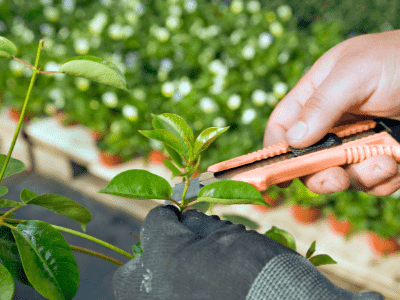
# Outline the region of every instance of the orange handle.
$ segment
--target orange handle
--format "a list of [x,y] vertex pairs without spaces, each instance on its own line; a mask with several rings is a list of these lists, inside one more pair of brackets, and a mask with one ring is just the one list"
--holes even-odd
[[373,156],[380,155],[388,155],[392,157],[400,164],[400,145],[386,132],[382,132],[343,144],[329,149],[321,150],[282,161],[235,175],[231,180],[243,181],[251,184],[257,188],[257,190],[262,191],[273,185],[290,180],[315,173],[333,167],[348,164],[352,164],[361,162]]

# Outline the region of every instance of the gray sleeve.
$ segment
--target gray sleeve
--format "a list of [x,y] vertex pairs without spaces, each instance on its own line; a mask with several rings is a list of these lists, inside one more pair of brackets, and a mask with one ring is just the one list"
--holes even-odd
[[246,300],[318,300],[322,299],[339,300],[384,300],[383,296],[374,292],[358,293],[353,293],[340,288],[336,286],[332,283],[309,262],[305,257],[294,254],[281,254],[270,260],[257,277],[247,295]]

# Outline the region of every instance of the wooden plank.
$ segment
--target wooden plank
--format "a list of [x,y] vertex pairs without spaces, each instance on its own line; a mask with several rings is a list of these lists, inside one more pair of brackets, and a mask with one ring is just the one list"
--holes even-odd
[[388,257],[380,257],[373,253],[369,246],[366,232],[357,234],[348,240],[336,234],[330,230],[326,219],[322,219],[315,223],[307,225],[298,223],[292,218],[289,206],[285,205],[275,208],[267,212],[260,212],[250,205],[237,205],[227,206],[217,205],[214,209],[214,214],[221,216],[226,213],[232,213],[244,216],[258,223],[260,227],[257,231],[263,234],[273,226],[286,230],[293,235],[296,240],[297,249],[300,254],[304,255],[311,244],[315,239],[316,243],[317,254],[329,254],[339,264],[318,267],[321,271],[325,270],[350,282],[365,289],[373,290],[393,299],[400,299],[400,254],[392,255]]

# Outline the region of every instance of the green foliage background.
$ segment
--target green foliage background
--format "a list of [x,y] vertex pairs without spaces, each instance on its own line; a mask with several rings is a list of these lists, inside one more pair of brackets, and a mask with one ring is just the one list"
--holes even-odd
[[[103,149],[129,157],[146,154],[152,148],[160,148],[161,144],[150,141],[138,133],[138,129],[151,129],[151,114],[174,113],[182,116],[197,135],[205,128],[212,126],[230,126],[230,130],[214,142],[204,155],[201,166],[203,170],[209,165],[262,148],[263,135],[269,115],[279,101],[296,83],[310,66],[326,51],[343,40],[359,34],[385,31],[399,28],[398,12],[400,4],[396,1],[377,0],[367,1],[309,0],[305,1],[283,0],[274,1],[136,0],[108,0],[94,1],[72,0],[0,0],[0,34],[14,42],[19,48],[18,57],[33,64],[38,40],[42,38],[46,40],[42,60],[42,70],[58,70],[59,64],[70,57],[78,55],[96,55],[112,62],[126,75],[129,93],[80,78],[65,77],[61,75],[39,77],[28,109],[37,116],[52,115],[58,110],[67,111],[83,125],[107,133],[99,146]],[[29,83],[30,70],[14,61],[0,60],[0,85],[5,104],[20,108]],[[288,189],[287,196],[295,200],[303,197],[297,197]]]

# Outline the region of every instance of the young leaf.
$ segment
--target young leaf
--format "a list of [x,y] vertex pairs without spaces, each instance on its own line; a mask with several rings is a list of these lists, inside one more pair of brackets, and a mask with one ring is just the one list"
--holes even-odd
[[196,203],[190,206],[190,207],[199,211],[203,213],[206,213],[209,208],[210,204],[211,203],[203,202],[199,202],[197,203]]
[[135,257],[139,257],[142,256],[143,252],[142,245],[141,247],[141,243],[140,241],[138,242],[134,245],[132,247],[132,252]]
[[90,222],[92,217],[90,211],[80,204],[66,197],[60,195],[54,194],[46,194],[44,195],[38,196],[26,202],[26,204],[40,206],[56,213],[64,216],[68,218],[81,224],[84,231],[85,231],[85,226]]
[[80,56],[71,58],[62,63],[60,67],[59,72],[71,75],[82,77],[105,84],[126,90],[126,80],[124,76],[120,70],[113,64],[100,58],[93,56]]
[[153,115],[153,119],[152,122],[154,129],[163,129],[168,131],[175,135],[178,139],[181,145],[183,150],[183,154],[188,157],[192,150],[192,143],[194,139],[193,133],[191,129],[187,124],[183,118],[177,115],[168,113],[166,113],[159,115]]
[[183,175],[188,176],[192,176],[196,171],[196,169],[197,171],[200,164],[201,158],[201,156],[198,156],[197,160],[195,164],[188,172]]
[[[6,169],[3,179],[24,171],[25,167],[24,163],[23,162],[13,158],[10,158],[9,162]],[[3,154],[0,154],[0,170],[2,169],[5,162],[7,156]]]
[[25,188],[21,191],[20,197],[22,202],[26,203],[32,199],[38,196],[38,195],[31,191]]
[[79,270],[74,256],[68,244],[63,236],[50,225],[41,221],[34,220],[30,221],[26,221],[17,225],[16,229],[12,230],[21,258],[25,272],[31,284],[43,297],[50,299],[59,299],[68,300],[74,298],[79,286]]
[[330,256],[325,254],[320,254],[322,255],[317,255],[310,258],[309,259],[310,262],[315,266],[317,266],[329,264],[337,264],[337,262],[333,260]]
[[313,242],[308,250],[306,254],[306,258],[309,258],[314,254],[316,246],[316,241],[313,241]]
[[0,57],[4,57],[9,58],[14,57],[17,51],[17,48],[14,43],[13,43],[9,40],[5,38],[0,36]]
[[206,149],[216,138],[229,129],[229,126],[224,128],[215,127],[211,127],[206,129],[200,133],[195,142],[194,152],[197,154]]
[[0,197],[2,197],[8,193],[8,188],[5,186],[0,186]]
[[172,178],[176,177],[177,176],[182,176],[182,173],[173,163],[166,159],[164,159],[163,162],[166,167],[172,172]]
[[289,247],[289,243],[287,239],[281,234],[276,232],[266,232],[265,235],[266,235],[274,240],[287,247]]
[[4,226],[0,226],[0,258],[3,264],[15,279],[22,283],[26,285],[31,286],[30,282],[29,282],[24,270],[17,246],[13,235],[10,228]]
[[0,299],[3,300],[12,300],[13,298],[15,288],[15,284],[13,278],[6,268],[2,265],[0,263]]
[[237,215],[233,214],[225,214],[221,216],[226,220],[231,222],[234,224],[241,224],[251,229],[255,230],[259,228],[259,225],[255,222],[249,219],[242,216]]
[[184,168],[185,166],[184,162],[182,158],[175,150],[168,146],[164,144],[164,146],[170,156],[177,166],[181,168]]
[[286,239],[288,247],[295,251],[296,251],[296,243],[294,238],[290,233],[286,231],[273,226],[270,230],[265,233],[267,236],[269,232],[270,233],[277,233],[281,235]]
[[129,170],[121,173],[114,177],[105,188],[101,189],[99,193],[109,194],[119,196],[135,199],[167,199],[171,197],[173,192],[169,183],[163,178],[150,172],[143,170]]
[[20,207],[24,205],[23,203],[10,200],[4,199],[0,199],[0,208],[5,207]]
[[261,194],[255,187],[247,183],[239,181],[226,180],[212,183],[203,187],[199,192],[198,196],[197,201],[200,202],[218,203],[227,205],[234,204],[256,204],[267,205]]
[[161,129],[158,129],[154,130],[139,130],[140,133],[146,137],[160,141],[170,147],[176,151],[180,154],[183,154],[183,149],[177,137],[168,131],[166,130]]

